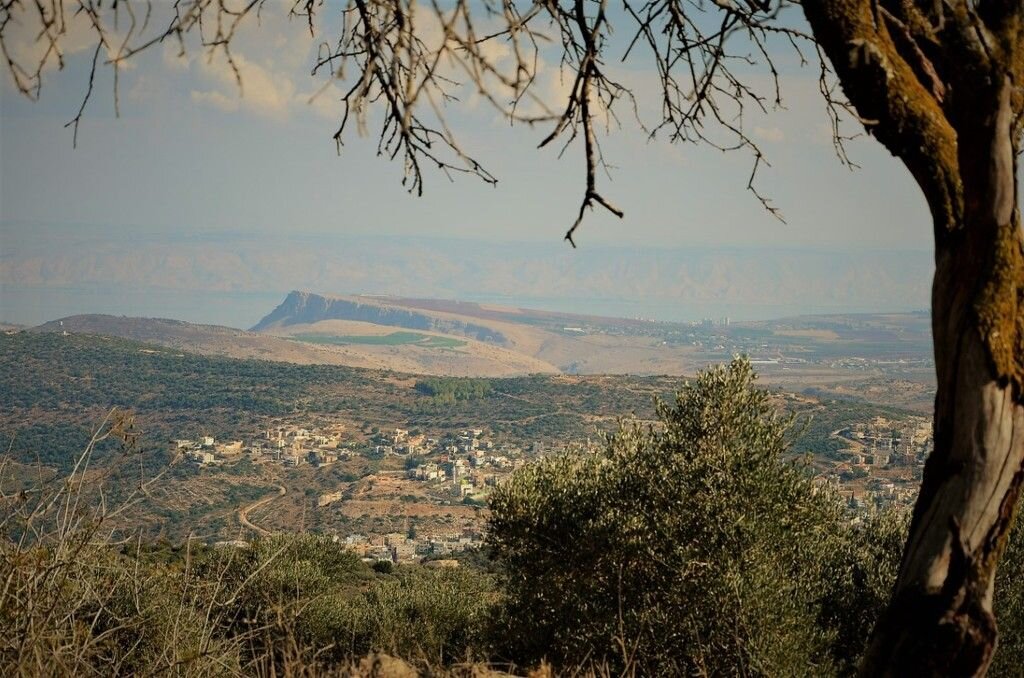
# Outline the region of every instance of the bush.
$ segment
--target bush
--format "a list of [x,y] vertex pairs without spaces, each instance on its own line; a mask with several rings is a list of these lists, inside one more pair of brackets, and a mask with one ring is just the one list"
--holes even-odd
[[301,666],[325,672],[333,671],[355,657],[379,650],[427,665],[437,666],[476,654],[493,587],[487,576],[473,576],[457,570],[432,570],[416,566],[394,568],[388,560],[368,568],[355,554],[327,537],[307,534],[274,536],[254,541],[248,549],[215,549],[206,554],[202,567],[219,578],[230,597],[216,603],[232,613],[221,632],[226,636],[238,635],[249,638],[248,645],[256,651],[246,660],[265,666],[272,662],[277,673],[286,673],[287,666]]
[[[879,575],[854,579],[853,570],[867,562],[835,494],[818,488],[802,466],[783,462],[792,421],[778,416],[766,393],[753,387],[754,374],[748,361],[736,360],[730,366],[711,369],[679,391],[673,406],[658,403],[659,427],[623,426],[601,454],[546,459],[523,469],[492,495],[489,544],[504,573],[502,582],[507,598],[498,624],[499,652],[521,664],[532,665],[545,657],[562,666],[591,662],[643,674],[696,674],[826,675],[853,664],[865,641],[878,600],[886,599],[891,561],[864,567]],[[863,623],[825,612],[834,601],[863,606]]]
[[833,653],[837,674],[854,676],[859,659],[865,648],[876,621],[886,606],[896,577],[903,547],[907,534],[909,516],[904,512],[888,510],[844,526],[842,541],[837,544],[823,571],[824,595],[820,602],[818,624],[821,628],[833,630]]
[[[0,670],[6,675],[152,675],[160,673],[198,675],[244,672],[239,660],[242,638],[226,639],[216,636],[217,613],[204,604],[217,594],[218,580],[198,578],[188,562],[172,566],[163,559],[165,553],[155,548],[146,557],[137,541],[132,548],[116,549],[110,522],[115,511],[108,511],[102,495],[94,497],[84,475],[96,448],[102,443],[130,436],[131,420],[114,412],[99,426],[68,475],[19,495],[3,497],[4,509],[0,516],[0,626]],[[133,505],[135,494],[126,498],[122,510]],[[0,473],[0,483],[6,480],[6,473]]]
[[415,661],[424,666],[442,667],[456,661],[483,659],[483,635],[494,595],[492,579],[485,575],[449,568],[430,569],[418,566],[398,567],[394,575],[380,578],[361,595],[340,597],[324,601],[323,611],[331,616],[332,623],[324,639],[340,643],[348,656],[360,656],[372,651],[381,651]]
[[990,671],[992,677],[1020,677],[1024,671],[1024,526],[1019,517],[1012,531],[996,577],[994,594],[995,598],[994,611],[998,622],[999,636],[998,645]]

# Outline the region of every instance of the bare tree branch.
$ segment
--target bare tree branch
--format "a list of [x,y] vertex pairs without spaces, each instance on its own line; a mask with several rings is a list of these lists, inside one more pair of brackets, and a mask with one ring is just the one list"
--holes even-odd
[[[539,147],[561,140],[564,151],[578,141],[584,160],[584,189],[577,217],[565,235],[570,244],[588,209],[598,204],[621,218],[623,213],[598,189],[598,169],[609,170],[601,151],[598,125],[618,126],[621,105],[652,138],[664,133],[670,142],[703,143],[724,150],[746,150],[753,160],[748,189],[770,213],[780,216],[754,184],[766,154],[743,129],[743,108],[752,104],[760,113],[782,104],[780,78],[767,43],[779,37],[804,59],[799,45],[810,37],[777,19],[789,2],[715,0],[707,4],[685,0],[625,0],[615,10],[614,24],[629,26],[631,38],[621,45],[612,40],[613,23],[606,0],[436,0],[421,6],[410,0],[349,0],[342,8],[315,0],[294,0],[287,16],[303,21],[320,46],[311,74],[325,78],[322,94],[331,82],[344,82],[341,116],[333,136],[340,152],[353,124],[361,135],[374,120],[379,156],[401,160],[405,188],[418,195],[423,191],[424,169],[435,168],[450,178],[466,173],[493,185],[498,179],[461,144],[447,122],[449,107],[469,96],[479,97],[512,124],[552,124]],[[115,111],[119,113],[119,73],[124,64],[157,45],[172,42],[182,56],[193,42],[210,57],[224,57],[241,91],[245,81],[233,49],[243,24],[261,21],[267,0],[177,0],[166,6],[143,0],[119,0],[111,5],[92,0],[0,0],[0,49],[18,91],[37,99],[47,70],[64,66],[69,31],[86,29],[92,38],[94,60],[85,97],[71,122],[74,143],[101,66],[112,68]],[[610,58],[623,62],[633,59],[650,61],[658,77],[660,112],[654,120],[643,121],[634,88],[615,80],[605,63]],[[565,101],[551,101],[544,87],[553,74],[572,83]],[[845,158],[837,123],[845,108],[825,87],[838,151]],[[764,95],[749,84],[749,68],[763,66],[772,86]]]

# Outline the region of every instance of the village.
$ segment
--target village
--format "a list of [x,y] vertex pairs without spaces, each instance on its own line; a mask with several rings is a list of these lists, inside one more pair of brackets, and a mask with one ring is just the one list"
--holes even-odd
[[414,526],[402,532],[376,532],[364,529],[337,535],[337,539],[369,561],[389,560],[396,563],[424,560],[447,561],[447,556],[481,546],[482,520],[479,515],[492,488],[532,458],[574,450],[596,451],[597,445],[590,440],[560,446],[538,440],[524,445],[505,440],[497,441],[483,428],[456,429],[432,436],[402,428],[352,432],[346,424],[336,423],[322,426],[280,425],[262,431],[246,442],[242,439],[221,441],[207,435],[173,441],[173,448],[198,469],[227,467],[247,459],[251,464],[301,472],[369,461],[375,470],[370,474],[314,495],[315,510],[327,512],[358,503],[370,493],[387,498],[409,510],[413,504],[473,509],[468,517],[443,527],[433,524],[418,535]]
[[880,416],[833,432],[832,437],[843,444],[844,448],[835,453],[827,463],[829,468],[821,476],[824,482],[832,484],[847,500],[850,507],[859,513],[878,510],[894,505],[910,509],[916,499],[922,476],[925,462],[934,445],[931,419],[923,416],[913,416],[895,420]]
[[[594,453],[600,448],[593,440],[520,442],[496,437],[483,427],[455,429],[432,434],[401,428],[353,431],[343,422],[317,426],[282,424],[265,429],[246,442],[242,439],[219,441],[211,436],[174,440],[174,447],[199,469],[230,465],[245,459],[255,465],[300,473],[361,462],[374,470],[361,477],[329,487],[317,487],[309,507],[326,515],[348,511],[348,532],[333,530],[337,540],[370,562],[433,562],[437,565],[455,565],[452,555],[480,547],[487,499],[492,489],[534,458],[573,451]],[[816,481],[834,487],[856,516],[893,505],[910,507],[916,497],[925,460],[933,445],[931,423],[927,417],[910,416],[898,419],[875,418],[834,431],[831,436],[842,449],[815,457]],[[360,514],[360,505],[374,511],[382,501],[389,504],[388,513],[446,509],[446,522],[406,520],[400,531],[371,521],[369,514]]]

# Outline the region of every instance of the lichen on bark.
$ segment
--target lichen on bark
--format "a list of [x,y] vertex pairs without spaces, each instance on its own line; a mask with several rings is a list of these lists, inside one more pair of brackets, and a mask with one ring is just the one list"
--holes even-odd
[[998,378],[1007,380],[1013,386],[1017,401],[1024,399],[1024,240],[1022,236],[1019,212],[1015,210],[1010,222],[1000,225],[995,238],[992,264],[975,305],[979,328],[993,363]]

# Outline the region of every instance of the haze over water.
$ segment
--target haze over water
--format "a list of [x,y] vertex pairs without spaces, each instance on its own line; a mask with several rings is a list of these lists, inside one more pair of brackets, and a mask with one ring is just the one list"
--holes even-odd
[[549,243],[508,243],[455,238],[334,235],[259,237],[243,234],[216,234],[198,238],[157,233],[126,233],[115,230],[6,227],[0,230],[0,321],[31,325],[74,314],[88,313],[169,318],[248,329],[294,289],[329,295],[362,294],[451,299],[546,310],[665,321],[694,321],[704,319],[761,320],[803,314],[920,310],[927,306],[931,259],[927,253],[911,251],[728,247],[646,248],[590,245],[577,251],[554,239]]

